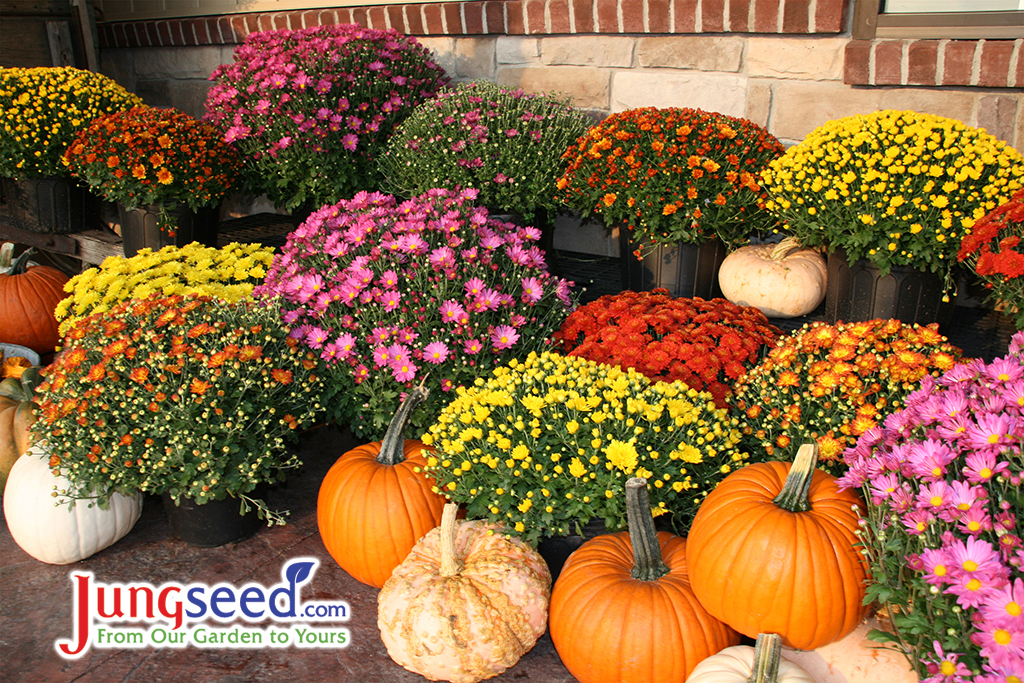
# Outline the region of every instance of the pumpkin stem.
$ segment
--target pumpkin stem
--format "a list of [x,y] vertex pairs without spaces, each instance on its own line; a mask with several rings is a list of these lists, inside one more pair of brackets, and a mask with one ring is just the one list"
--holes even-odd
[[5,242],[0,248],[0,269],[6,268],[10,268],[15,244],[12,242]]
[[30,247],[16,258],[7,274],[11,276],[24,274],[26,271],[28,261],[30,257],[35,251],[35,249]]
[[650,507],[646,478],[633,477],[625,484],[628,529],[634,557],[634,565],[630,577],[645,581],[654,581],[668,574],[670,570],[662,559],[661,548]]
[[756,638],[751,676],[747,679],[747,683],[776,683],[781,659],[781,635],[760,633]]
[[803,246],[794,236],[789,236],[780,241],[772,250],[769,256],[771,260],[778,261],[784,259],[792,252],[803,248]]
[[774,503],[780,507],[791,512],[805,512],[811,509],[809,498],[809,490],[817,462],[818,446],[816,442],[804,444],[800,447],[781,491],[774,499]]
[[455,550],[455,541],[458,522],[457,518],[458,508],[458,503],[446,503],[443,509],[440,531],[440,546],[441,556],[440,575],[445,578],[458,574],[464,568],[461,559],[457,557]]
[[429,396],[429,390],[422,384],[410,390],[399,407],[392,419],[382,441],[380,451],[376,459],[379,463],[389,466],[394,466],[404,461],[404,450],[405,432],[408,421],[414,409]]

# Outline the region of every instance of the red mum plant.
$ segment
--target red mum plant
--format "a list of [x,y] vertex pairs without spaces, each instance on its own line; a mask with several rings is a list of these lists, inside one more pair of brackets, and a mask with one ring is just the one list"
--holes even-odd
[[771,346],[781,334],[758,309],[734,304],[724,299],[672,298],[664,288],[649,292],[625,291],[615,295],[605,295],[571,313],[554,337],[566,353],[597,362],[633,368],[654,381],[682,381],[693,389],[711,392],[718,407],[726,407],[726,400],[733,394],[732,385],[757,363],[762,347]]
[[1024,235],[1024,189],[1017,191],[1008,202],[996,208],[975,223],[969,235],[964,237],[957,256],[958,260],[971,266],[990,291],[990,300],[999,305],[1005,305],[1007,313],[1012,316],[1017,329],[1024,329],[1024,254],[1021,249],[1021,240]]

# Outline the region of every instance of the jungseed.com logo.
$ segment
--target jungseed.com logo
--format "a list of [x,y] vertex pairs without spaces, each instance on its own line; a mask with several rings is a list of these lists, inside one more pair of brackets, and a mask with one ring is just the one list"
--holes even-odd
[[[350,642],[350,634],[347,628],[314,626],[310,623],[341,622],[349,620],[349,605],[343,601],[300,601],[300,587],[311,581],[320,561],[315,558],[294,558],[285,563],[281,571],[282,582],[269,587],[250,582],[240,587],[222,582],[211,586],[201,583],[182,584],[171,581],[157,586],[147,582],[107,583],[96,581],[92,572],[74,572],[70,576],[73,586],[73,638],[54,642],[58,654],[65,659],[78,659],[91,648],[184,648],[280,648],[292,646],[303,648],[343,648]],[[239,619],[248,624],[273,622],[263,627],[238,624]]]

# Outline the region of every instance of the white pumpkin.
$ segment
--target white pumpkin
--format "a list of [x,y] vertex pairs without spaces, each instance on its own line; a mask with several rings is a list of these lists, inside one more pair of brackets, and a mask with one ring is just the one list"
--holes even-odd
[[696,666],[687,679],[688,683],[817,683],[802,667],[781,658],[781,637],[776,634],[758,634],[756,647],[742,645],[729,647],[705,659]]
[[827,260],[814,249],[804,248],[790,236],[777,244],[750,245],[736,250],[725,258],[719,269],[719,284],[725,298],[738,305],[756,307],[769,317],[785,318],[798,317],[814,311],[824,300],[827,282]]
[[140,493],[130,497],[116,493],[111,497],[109,509],[103,510],[97,506],[89,507],[88,501],[78,501],[72,510],[67,503],[55,505],[58,500],[52,496],[54,485],[62,488],[70,483],[62,476],[54,476],[49,467],[49,453],[37,443],[15,462],[8,477],[3,504],[4,514],[12,536],[17,544],[27,553],[41,562],[60,565],[73,563],[91,556],[116,542],[131,530],[141,515],[142,497]]

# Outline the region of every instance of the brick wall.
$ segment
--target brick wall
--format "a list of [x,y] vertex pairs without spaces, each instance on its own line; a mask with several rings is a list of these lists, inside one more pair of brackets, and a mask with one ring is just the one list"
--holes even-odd
[[[101,70],[154,106],[173,106],[199,117],[203,112],[209,74],[218,64],[231,62],[233,47],[253,31],[355,22],[373,28],[393,28],[416,37],[457,82],[481,78],[535,92],[560,91],[597,117],[639,106],[689,106],[745,117],[763,126],[787,144],[796,143],[827,120],[883,109],[907,109],[947,116],[984,129],[1024,150],[1024,40],[851,40],[848,0],[488,0],[457,3],[391,5],[99,25]],[[618,243],[599,226],[574,223],[556,231],[556,247],[616,256]],[[236,207],[241,214],[274,209],[258,199]]]

